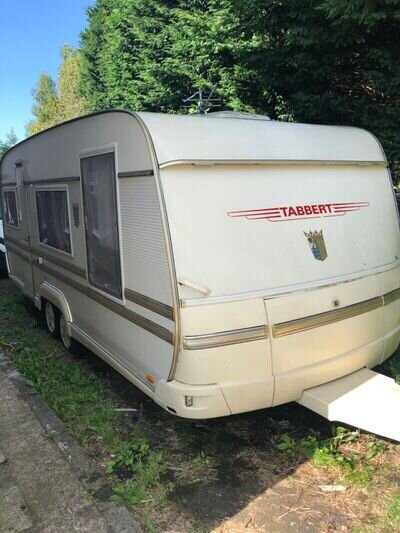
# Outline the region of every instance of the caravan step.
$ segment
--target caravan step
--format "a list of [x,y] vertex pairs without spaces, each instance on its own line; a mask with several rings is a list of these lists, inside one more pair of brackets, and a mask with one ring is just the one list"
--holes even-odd
[[304,391],[299,403],[331,421],[341,422],[393,440],[400,441],[400,385],[396,384],[394,380],[365,368],[344,377],[322,385]]

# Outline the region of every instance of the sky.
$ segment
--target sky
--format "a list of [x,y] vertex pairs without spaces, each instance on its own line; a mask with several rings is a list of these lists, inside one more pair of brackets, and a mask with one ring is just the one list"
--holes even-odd
[[19,140],[25,138],[25,124],[32,118],[31,111],[33,102],[32,91],[36,85],[40,74],[46,71],[55,81],[60,63],[60,49],[65,43],[75,47],[79,45],[80,32],[87,26],[86,7],[94,4],[94,0],[0,0],[1,16],[2,21],[0,33],[0,140],[4,140],[6,134],[13,128]]

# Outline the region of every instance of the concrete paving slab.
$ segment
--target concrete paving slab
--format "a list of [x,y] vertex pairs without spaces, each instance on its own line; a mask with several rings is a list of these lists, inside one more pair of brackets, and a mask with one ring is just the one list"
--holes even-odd
[[[33,392],[25,383],[23,379],[12,367],[3,354],[0,354],[0,447],[6,461],[0,465],[1,470],[7,466],[9,483],[0,484],[0,500],[2,507],[0,518],[0,532],[22,531],[30,527],[30,533],[66,533],[72,531],[104,533],[108,532],[129,533],[137,533],[141,530],[126,509],[118,507],[112,502],[87,497],[89,486],[92,493],[93,486],[104,491],[105,482],[103,478],[77,443],[67,435],[61,422]],[[57,432],[58,439],[50,440],[44,435],[49,429]],[[13,515],[19,519],[11,524],[10,519]],[[12,526],[21,529],[6,529]]]

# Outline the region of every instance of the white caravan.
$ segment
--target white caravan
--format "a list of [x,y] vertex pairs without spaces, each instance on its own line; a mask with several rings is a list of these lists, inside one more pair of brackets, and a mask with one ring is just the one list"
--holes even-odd
[[171,413],[192,419],[223,416],[298,401],[325,416],[400,439],[399,417],[382,427],[382,414],[400,394],[393,381],[369,371],[394,353],[400,342],[400,237],[398,213],[386,158],[378,141],[369,132],[354,128],[275,122],[264,117],[219,113],[202,116],[183,116],[110,110],[69,121],[25,140],[8,151],[0,164],[6,241],[10,278],[45,312],[48,328],[55,333],[60,328],[62,341],[68,348],[75,339],[91,349]]

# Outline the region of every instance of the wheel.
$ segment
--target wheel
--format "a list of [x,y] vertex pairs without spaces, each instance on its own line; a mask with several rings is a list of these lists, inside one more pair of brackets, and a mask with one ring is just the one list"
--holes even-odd
[[48,301],[46,301],[44,311],[47,330],[54,336],[57,337],[59,333],[58,309],[52,304]]
[[65,349],[72,351],[76,348],[77,343],[76,342],[71,336],[68,330],[68,326],[67,322],[62,314],[60,314],[59,321],[59,325],[60,335],[61,341]]

